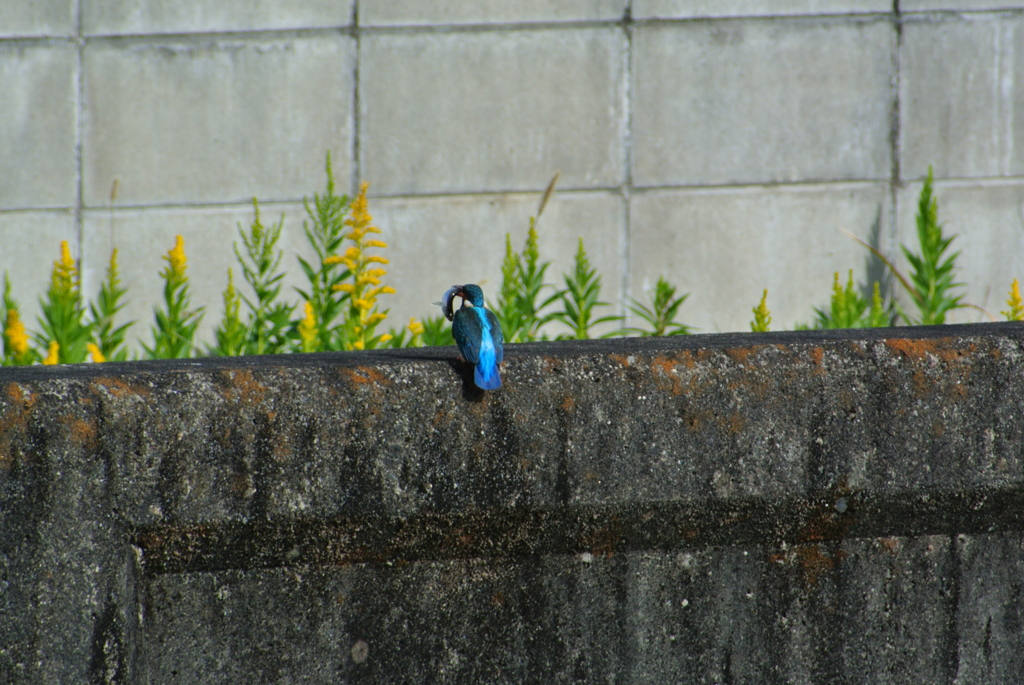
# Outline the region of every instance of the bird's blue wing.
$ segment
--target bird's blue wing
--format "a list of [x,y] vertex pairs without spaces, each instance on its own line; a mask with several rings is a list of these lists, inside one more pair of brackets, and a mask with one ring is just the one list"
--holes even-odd
[[474,364],[478,363],[482,336],[482,327],[480,319],[471,308],[462,308],[455,312],[452,327],[452,333],[459,350],[464,359]]
[[495,315],[489,310],[485,309],[485,313],[490,326],[492,337],[494,342],[496,362],[500,364],[503,360],[503,333],[499,322]]

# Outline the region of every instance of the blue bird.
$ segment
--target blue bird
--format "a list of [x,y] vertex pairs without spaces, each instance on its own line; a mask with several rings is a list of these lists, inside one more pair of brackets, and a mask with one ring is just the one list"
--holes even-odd
[[[503,359],[503,335],[499,322],[493,313],[485,308],[483,291],[477,284],[468,284],[454,287],[445,293],[442,306],[446,317],[453,321],[452,333],[459,350],[464,359],[475,365],[474,380],[478,387],[485,390],[492,390],[501,387],[499,365]],[[462,307],[453,312],[452,302],[455,296],[463,298]]]

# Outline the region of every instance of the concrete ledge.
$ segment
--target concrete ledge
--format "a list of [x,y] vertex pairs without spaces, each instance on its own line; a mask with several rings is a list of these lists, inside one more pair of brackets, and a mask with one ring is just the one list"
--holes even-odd
[[0,670],[3,682],[154,682],[530,682],[615,680],[633,682],[1010,682],[1024,670],[1020,580],[1024,564],[1024,324],[547,343],[509,347],[502,391],[479,393],[452,348],[6,369],[0,371]]

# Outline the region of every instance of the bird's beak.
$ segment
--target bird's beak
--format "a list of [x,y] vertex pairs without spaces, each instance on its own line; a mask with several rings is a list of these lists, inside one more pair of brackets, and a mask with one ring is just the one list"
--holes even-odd
[[454,316],[453,305],[454,297],[462,295],[462,286],[453,286],[444,293],[441,302],[434,302],[433,304],[440,306],[444,315],[448,321],[452,321]]

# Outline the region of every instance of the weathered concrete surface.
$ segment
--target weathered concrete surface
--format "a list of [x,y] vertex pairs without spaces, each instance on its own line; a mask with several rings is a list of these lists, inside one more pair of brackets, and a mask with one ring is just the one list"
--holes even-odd
[[478,393],[451,349],[182,361],[0,370],[0,682],[236,683],[241,682],[801,682],[806,683],[1019,682],[1024,675],[1024,375],[1024,324],[537,344],[509,347],[501,391]]

